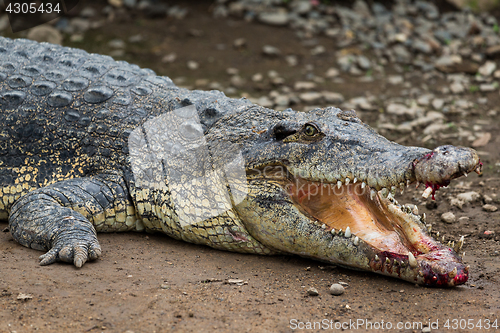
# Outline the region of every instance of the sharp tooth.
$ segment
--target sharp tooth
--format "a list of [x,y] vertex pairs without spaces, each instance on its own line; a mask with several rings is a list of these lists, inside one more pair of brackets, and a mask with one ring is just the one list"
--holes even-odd
[[443,235],[441,241],[441,243],[444,243],[445,241],[445,235]]
[[337,186],[339,189],[342,185],[342,182],[340,181],[341,180],[337,181]]
[[350,238],[351,237],[351,233],[350,228],[348,225],[347,228],[346,228],[344,236],[347,238]]
[[481,167],[479,166],[478,165],[474,171],[478,174],[480,175],[481,173]]
[[335,235],[335,230],[336,229],[332,228],[331,233],[333,235]]
[[353,183],[356,183],[357,182],[357,178],[356,177],[353,179]]
[[377,192],[373,189],[371,189],[370,194],[370,199],[373,200],[374,200],[376,193]]
[[390,191],[387,195],[387,199],[391,200],[392,202],[394,198],[392,193]]
[[382,197],[386,198],[387,197],[389,192],[387,188],[383,187],[385,188],[383,188],[380,190]]
[[326,224],[322,224],[321,227],[322,229],[326,229]]
[[414,256],[410,251],[408,254],[408,259],[410,267],[414,268],[418,267],[418,263]]
[[457,267],[454,267],[454,269],[448,273],[448,275],[450,278],[454,278],[457,274],[458,270],[457,271]]
[[[465,254],[465,250],[462,254],[462,260],[464,260]],[[465,271],[468,271],[469,267],[469,266],[468,264],[465,268]]]
[[415,215],[419,215],[418,212],[419,214],[418,208],[418,207],[419,206],[415,205],[412,210],[412,213]]
[[356,246],[360,245],[359,244],[359,238],[356,236],[353,241],[353,244]]
[[[461,237],[458,243],[459,247],[458,249],[461,250],[464,244],[464,236],[461,236]],[[456,252],[458,252],[457,250]]]
[[406,185],[408,188],[411,182],[410,181],[410,180],[408,180],[406,181]]
[[429,197],[433,190],[432,191],[432,187],[428,187],[422,194],[422,198],[423,196],[426,200]]
[[422,215],[422,222],[425,222],[426,220],[426,215],[424,212]]
[[396,192],[396,186],[391,186],[390,194],[391,194],[393,198]]
[[361,187],[363,190],[366,186],[366,183],[364,182],[362,182]]
[[400,183],[400,194],[403,194],[404,193],[404,189],[405,187],[404,183]]
[[421,183],[417,181],[416,184],[416,188],[418,188],[420,184]]
[[391,262],[389,258],[387,256],[385,262],[386,264],[390,264]]
[[428,234],[429,233],[430,234],[432,230],[432,225],[431,224],[427,224],[426,226]]
[[345,184],[348,185],[349,185],[350,181],[350,179],[348,178],[345,179]]
[[440,232],[439,231],[436,233],[436,237],[439,237],[440,236]]
[[375,255],[375,259],[374,257],[375,261],[379,261],[381,259],[377,256],[379,255]]

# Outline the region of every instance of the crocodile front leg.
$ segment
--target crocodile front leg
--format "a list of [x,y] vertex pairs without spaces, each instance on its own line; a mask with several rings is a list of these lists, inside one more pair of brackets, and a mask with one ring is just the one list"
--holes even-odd
[[9,218],[9,228],[15,240],[27,247],[48,252],[40,257],[40,265],[47,265],[57,261],[72,262],[75,266],[80,267],[87,261],[97,259],[101,254],[101,249],[96,236],[96,231],[123,231],[140,229],[140,225],[136,220],[134,207],[124,180],[119,174],[101,174],[94,177],[78,178],[62,181],[28,193],[15,202],[11,210]]

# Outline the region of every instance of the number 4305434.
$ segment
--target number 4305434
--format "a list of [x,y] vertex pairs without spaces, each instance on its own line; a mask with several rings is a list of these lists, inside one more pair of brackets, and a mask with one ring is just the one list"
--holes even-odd
[[496,319],[492,321],[488,319],[481,319],[477,320],[473,319],[448,319],[444,324],[444,328],[456,330],[457,329],[487,329],[485,330],[493,329],[497,330],[499,326]]
[[60,5],[58,2],[54,4],[50,3],[51,2],[38,4],[36,3],[26,3],[10,2],[5,10],[8,14],[22,14],[49,13],[47,14],[54,13],[61,13]]

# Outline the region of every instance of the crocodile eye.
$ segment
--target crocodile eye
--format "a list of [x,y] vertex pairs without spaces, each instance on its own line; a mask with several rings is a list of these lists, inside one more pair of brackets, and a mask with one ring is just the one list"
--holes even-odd
[[317,135],[319,132],[319,130],[316,125],[309,123],[307,124],[306,124],[304,128],[304,132],[306,135],[311,137]]

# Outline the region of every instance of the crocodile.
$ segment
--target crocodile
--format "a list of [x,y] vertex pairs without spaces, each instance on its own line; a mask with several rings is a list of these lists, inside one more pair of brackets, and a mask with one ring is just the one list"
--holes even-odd
[[419,215],[417,206],[399,204],[394,196],[409,185],[425,184],[424,196],[429,196],[453,179],[474,171],[480,174],[482,164],[474,149],[446,145],[432,149],[402,146],[385,138],[359,119],[355,111],[326,107],[300,113],[291,109],[278,111],[253,104],[249,100],[229,98],[219,91],[194,91],[176,86],[169,78],[132,64],[82,50],[22,39],[0,38],[0,220],[7,222],[12,237],[23,246],[46,252],[39,257],[41,266],[65,261],[79,267],[102,255],[96,232],[141,231],[163,233],[176,239],[230,251],[267,255],[292,254],[355,269],[371,271],[423,285],[443,287],[460,285],[468,280],[469,270],[455,250],[432,238],[424,214]]

